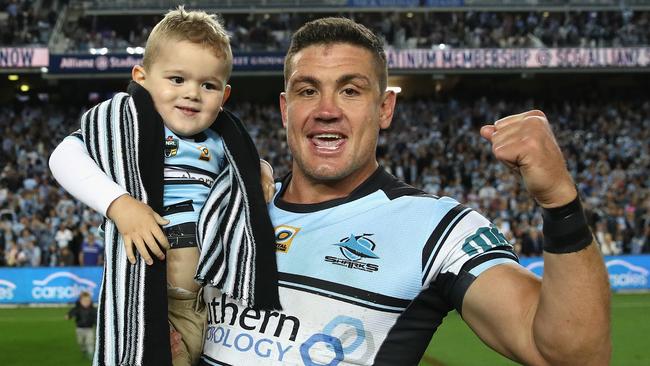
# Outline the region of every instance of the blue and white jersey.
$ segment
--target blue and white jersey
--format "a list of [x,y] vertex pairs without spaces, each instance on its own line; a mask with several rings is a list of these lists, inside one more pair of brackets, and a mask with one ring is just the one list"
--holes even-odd
[[166,227],[191,222],[197,222],[200,209],[205,202],[213,183],[226,164],[223,142],[222,138],[215,132],[209,129],[190,137],[180,137],[165,126],[164,194],[163,198],[164,212],[164,217],[171,221]]
[[503,263],[517,263],[517,258],[508,242],[486,218],[452,199],[432,196],[400,182],[380,168],[348,197],[317,204],[303,205],[285,203],[280,198],[286,185],[278,185],[278,192],[269,210],[275,230],[282,311],[260,311],[245,307],[210,287],[206,287],[204,294],[208,310],[208,321],[203,348],[202,365],[417,365],[433,334],[447,313],[455,308],[460,311],[466,290],[475,278],[492,266]]

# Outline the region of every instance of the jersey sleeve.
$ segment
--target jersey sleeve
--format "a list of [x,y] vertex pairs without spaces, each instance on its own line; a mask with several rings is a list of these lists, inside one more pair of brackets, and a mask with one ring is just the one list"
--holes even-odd
[[432,261],[432,268],[428,272],[428,277],[424,279],[424,283],[437,288],[442,294],[444,299],[461,313],[464,295],[471,284],[479,275],[494,266],[505,263],[518,263],[518,258],[509,242],[490,221],[472,209],[459,205],[457,209],[457,220],[451,221],[445,229],[447,233]]
[[113,201],[122,195],[128,193],[125,189],[114,182],[99,168],[89,155],[79,133],[75,132],[63,140],[55,149],[49,158],[49,165],[54,177],[61,186],[73,196],[91,208],[105,216],[108,208]]

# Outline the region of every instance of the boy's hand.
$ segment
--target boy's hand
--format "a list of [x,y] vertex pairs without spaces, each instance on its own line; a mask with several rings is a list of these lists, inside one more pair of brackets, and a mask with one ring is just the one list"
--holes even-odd
[[160,247],[161,245],[166,251],[169,247],[169,243],[160,226],[168,224],[170,222],[158,215],[151,207],[127,194],[125,194],[114,200],[110,205],[107,211],[107,215],[116,225],[123,238],[128,259],[131,264],[135,264],[136,261],[133,250],[133,245],[135,245],[138,251],[148,265],[152,265],[153,261],[147,248],[157,257],[162,260],[166,257]]
[[262,188],[264,194],[265,200],[268,204],[272,199],[275,192],[275,186],[273,174],[273,170],[271,166],[266,160],[260,159],[261,178],[261,182]]

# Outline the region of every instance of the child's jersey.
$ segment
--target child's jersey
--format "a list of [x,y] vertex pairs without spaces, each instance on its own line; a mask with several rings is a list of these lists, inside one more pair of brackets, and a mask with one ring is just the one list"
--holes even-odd
[[243,306],[211,287],[205,287],[204,294],[209,313],[201,365],[417,365],[433,334],[445,315],[454,308],[460,310],[466,290],[476,277],[493,266],[504,263],[517,263],[517,258],[508,242],[489,221],[476,212],[450,198],[440,198],[426,194],[402,183],[380,168],[348,197],[312,205],[289,204],[279,199],[286,188],[279,184],[275,200],[268,206],[276,234],[276,243],[282,311],[260,311]]
[[197,223],[199,212],[207,197],[213,182],[226,164],[222,138],[215,132],[209,129],[191,137],[179,137],[165,126],[164,173],[164,194],[163,198],[164,212],[164,217],[171,222],[165,227],[169,227],[185,223]]

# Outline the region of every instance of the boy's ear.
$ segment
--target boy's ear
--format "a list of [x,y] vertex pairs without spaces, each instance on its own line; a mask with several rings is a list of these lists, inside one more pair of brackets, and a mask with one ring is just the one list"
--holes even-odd
[[139,65],[135,65],[132,70],[132,80],[133,80],[139,84],[140,84],[141,86],[146,78],[146,72],[143,66]]
[[221,107],[223,107],[229,98],[231,91],[231,86],[228,84],[226,84],[224,88],[223,99],[222,97]]

